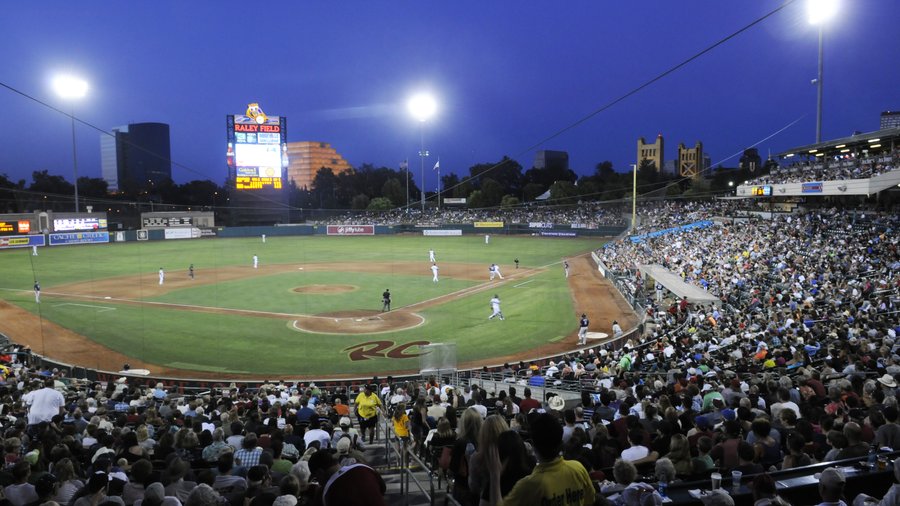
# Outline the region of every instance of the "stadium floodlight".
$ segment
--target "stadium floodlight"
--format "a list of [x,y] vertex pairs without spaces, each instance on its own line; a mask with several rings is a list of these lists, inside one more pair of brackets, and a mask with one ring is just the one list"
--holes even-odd
[[420,127],[420,148],[419,155],[420,159],[421,191],[421,206],[423,213],[425,208],[425,193],[424,170],[424,159],[429,154],[425,151],[424,144],[424,123],[436,114],[437,110],[437,103],[435,99],[431,94],[425,93],[419,93],[412,96],[407,103],[408,110],[413,117],[419,121]]
[[71,75],[63,74],[55,77],[51,83],[57,95],[62,99],[72,101],[71,114],[72,146],[74,183],[74,190],[75,212],[79,212],[79,203],[77,161],[75,130],[74,101],[82,98],[87,94],[88,88],[88,83],[82,79]]
[[813,82],[817,87],[817,110],[816,133],[816,144],[821,142],[822,109],[823,93],[823,38],[824,26],[827,21],[836,15],[838,8],[838,0],[807,0],[807,10],[809,22],[814,25],[818,25],[818,68],[817,77]]

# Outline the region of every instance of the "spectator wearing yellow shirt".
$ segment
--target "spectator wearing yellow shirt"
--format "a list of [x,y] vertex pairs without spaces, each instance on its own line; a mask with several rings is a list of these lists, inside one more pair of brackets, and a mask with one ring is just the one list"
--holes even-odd
[[404,402],[400,402],[395,406],[393,416],[391,417],[394,433],[395,433],[398,445],[398,451],[402,454],[403,448],[409,443],[410,437],[410,420],[406,412],[406,405]]
[[378,419],[378,413],[382,410],[383,405],[379,397],[375,394],[373,385],[367,384],[357,397],[355,401],[356,407],[356,412],[359,422],[360,428],[364,439],[367,431],[369,432],[369,444],[374,444],[374,437]]

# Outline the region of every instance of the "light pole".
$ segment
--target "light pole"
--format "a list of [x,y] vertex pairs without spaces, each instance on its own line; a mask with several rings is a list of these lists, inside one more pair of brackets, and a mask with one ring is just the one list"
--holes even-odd
[[633,190],[632,221],[632,234],[636,233],[636,199],[637,177],[637,164],[631,164],[633,171]]
[[79,212],[79,200],[76,143],[75,130],[74,100],[82,98],[86,95],[88,88],[88,83],[80,78],[69,75],[60,75],[53,79],[53,86],[57,94],[62,98],[66,100],[72,100],[71,112],[70,116],[71,120],[73,165],[74,185],[75,213]]
[[430,95],[426,93],[420,93],[412,97],[408,103],[408,109],[412,116],[420,122],[420,149],[419,154],[420,158],[421,192],[421,206],[423,213],[425,208],[425,190],[426,188],[424,180],[424,159],[428,156],[428,152],[424,148],[424,123],[435,114],[437,107],[435,99]]
[[816,144],[821,143],[822,108],[823,96],[823,37],[824,25],[830,18],[834,16],[837,10],[837,0],[807,0],[807,9],[810,23],[818,26],[818,67],[816,82],[817,90]]

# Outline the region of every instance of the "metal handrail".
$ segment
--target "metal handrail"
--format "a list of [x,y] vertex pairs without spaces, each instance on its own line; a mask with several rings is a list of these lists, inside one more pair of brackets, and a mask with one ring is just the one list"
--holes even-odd
[[[431,506],[436,505],[436,490],[434,482],[437,473],[432,469],[414,453],[406,442],[400,443],[401,450],[390,442],[391,437],[394,433],[390,419],[385,416],[384,430],[387,461],[390,466],[392,454],[397,460],[397,466],[400,470],[402,475],[400,480],[401,492],[405,499],[405,504],[409,505],[410,497],[410,478],[421,493],[427,498]],[[415,475],[412,470],[414,464],[419,466],[428,474],[428,491],[425,490],[424,485]],[[445,493],[445,505],[451,503],[456,506],[461,506],[449,493]]]

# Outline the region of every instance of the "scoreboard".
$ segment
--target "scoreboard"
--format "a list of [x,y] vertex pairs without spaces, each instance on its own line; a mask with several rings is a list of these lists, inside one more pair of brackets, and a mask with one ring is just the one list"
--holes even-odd
[[750,188],[750,192],[751,196],[772,196],[772,187],[768,185],[763,186],[754,186]]
[[27,234],[31,232],[31,222],[28,220],[16,220],[14,221],[10,220],[8,221],[0,221],[0,234]]
[[53,219],[53,228],[54,232],[67,232],[90,231],[107,230],[107,218],[63,218],[63,219]]
[[230,115],[226,117],[227,139],[226,159],[230,177],[234,180],[236,190],[282,189],[284,185],[284,174],[288,165],[286,131],[286,117],[266,116],[255,103],[250,105],[247,115]]

